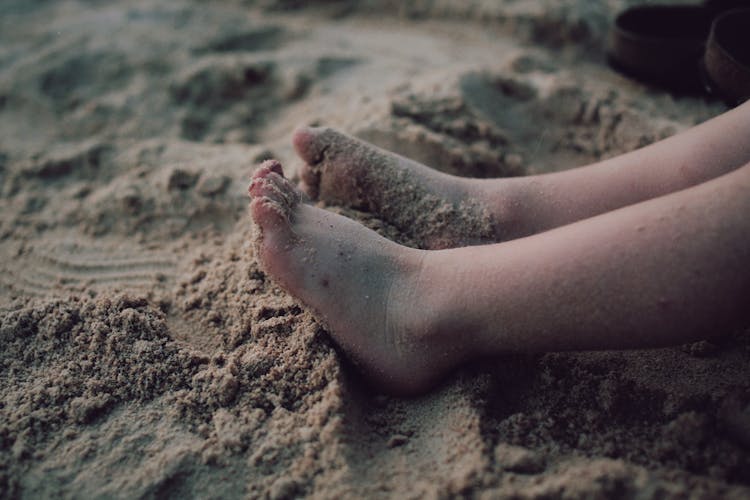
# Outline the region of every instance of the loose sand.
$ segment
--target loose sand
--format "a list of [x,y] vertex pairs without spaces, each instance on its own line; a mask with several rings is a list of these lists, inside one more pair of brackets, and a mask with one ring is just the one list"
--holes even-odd
[[[289,142],[292,129],[301,123],[333,126],[447,172],[471,176],[497,176],[557,170],[621,153],[670,135],[721,112],[722,105],[693,98],[676,99],[623,78],[605,67],[602,46],[609,20],[626,2],[569,0],[233,2],[130,0],[123,2],[3,0],[0,13],[0,497],[346,497],[691,498],[749,497],[750,489],[750,438],[739,416],[750,392],[750,334],[726,331],[722,341],[651,351],[556,354],[489,360],[450,375],[434,392],[417,399],[388,398],[369,389],[336,351],[324,330],[298,303],[263,276],[253,255],[245,189],[252,171],[264,158],[279,157],[293,176],[299,167]],[[424,244],[367,213],[331,207],[406,245]]]

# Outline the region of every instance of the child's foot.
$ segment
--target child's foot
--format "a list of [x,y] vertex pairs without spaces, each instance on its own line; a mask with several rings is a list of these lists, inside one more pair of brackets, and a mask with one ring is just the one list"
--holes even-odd
[[441,375],[465,358],[465,349],[454,345],[453,337],[432,327],[444,319],[430,312],[429,279],[420,272],[424,251],[403,247],[383,238],[352,220],[300,202],[300,194],[283,175],[280,164],[273,160],[264,163],[254,175],[249,188],[252,216],[259,229],[254,248],[263,267],[281,286],[308,306],[324,321],[335,340],[378,384],[393,392],[413,393],[425,390]]
[[424,248],[437,249],[497,242],[507,238],[507,230],[499,224],[508,221],[507,211],[512,204],[499,182],[483,189],[481,181],[452,176],[434,170],[418,163],[328,128],[301,128],[294,133],[293,143],[300,157],[307,163],[302,172],[302,189],[314,199],[321,199],[378,214],[399,229],[423,242]]

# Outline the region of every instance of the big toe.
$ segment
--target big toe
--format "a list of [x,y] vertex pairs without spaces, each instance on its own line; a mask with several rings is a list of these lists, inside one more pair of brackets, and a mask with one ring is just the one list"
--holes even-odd
[[301,127],[294,131],[292,141],[295,149],[300,158],[310,165],[316,165],[322,161],[324,152],[331,145],[326,141],[326,137],[330,129],[315,127]]
[[300,127],[294,132],[292,140],[295,150],[302,160],[309,165],[314,167],[326,161],[337,163],[344,161],[349,161],[364,154],[371,147],[359,140],[329,127]]
[[278,203],[268,198],[253,198],[250,204],[250,209],[253,221],[259,226],[264,236],[277,233],[280,231],[284,231],[289,224],[289,220],[287,210]]
[[346,142],[348,137],[329,128],[315,127],[301,127],[295,131],[292,140],[296,152],[304,162],[300,170],[300,189],[312,199],[318,199],[320,194],[321,173],[321,163],[328,159],[338,163],[334,158],[341,145],[342,141]]

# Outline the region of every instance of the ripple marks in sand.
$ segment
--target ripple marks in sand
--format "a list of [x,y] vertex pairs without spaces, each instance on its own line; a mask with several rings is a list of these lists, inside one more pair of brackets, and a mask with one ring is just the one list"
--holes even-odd
[[2,276],[0,276],[0,291],[15,296],[55,296],[77,292],[94,295],[106,289],[121,291],[137,291],[146,292],[166,287],[173,279],[176,263],[168,253],[150,250],[144,251],[136,248],[128,249],[121,247],[113,248],[90,246],[75,244],[65,244],[39,250],[32,248],[19,250],[17,259],[4,259]]

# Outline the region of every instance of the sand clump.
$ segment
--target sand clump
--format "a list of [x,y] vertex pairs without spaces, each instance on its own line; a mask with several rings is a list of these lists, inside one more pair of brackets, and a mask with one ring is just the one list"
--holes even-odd
[[[299,497],[744,498],[750,490],[750,454],[743,417],[750,388],[750,337],[746,331],[724,332],[719,340],[662,350],[510,356],[464,367],[423,398],[400,399],[382,395],[365,384],[309,312],[262,273],[254,252],[246,189],[253,170],[268,157],[280,158],[288,175],[298,177],[300,163],[290,145],[291,130],[304,123],[337,128],[449,173],[477,178],[559,170],[612,156],[665,137],[721,112],[721,105],[691,98],[675,98],[624,79],[605,68],[600,48],[611,15],[628,2],[467,2],[225,1],[207,7],[191,2],[33,2],[9,0],[0,11],[0,498],[93,497],[212,497],[287,498]],[[394,205],[390,222],[360,206],[327,206],[401,243],[423,247],[430,234],[411,231]],[[430,213],[455,221],[455,206],[442,211],[434,204],[405,212],[418,219]],[[479,216],[466,234],[483,233],[487,221]]]
[[75,428],[92,423],[118,405],[128,402],[149,400],[169,389],[185,384],[198,365],[207,361],[199,355],[180,351],[169,337],[163,313],[149,306],[147,300],[122,297],[85,302],[75,300],[46,302],[23,307],[4,315],[0,332],[3,340],[2,368],[4,375],[4,384],[1,433],[7,454],[3,454],[5,476],[2,482],[6,493],[17,492],[17,471],[26,461],[43,459],[50,435],[61,441],[76,434]]

